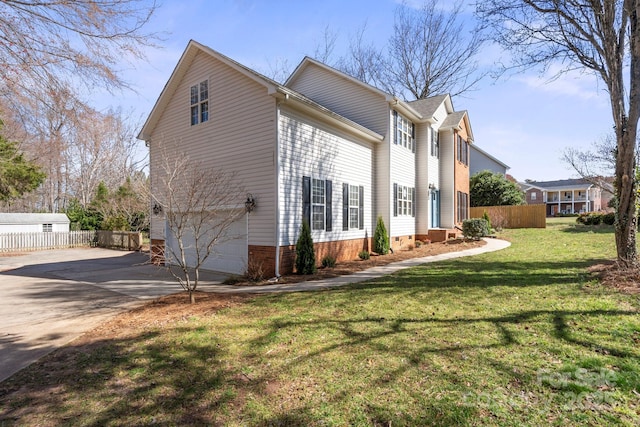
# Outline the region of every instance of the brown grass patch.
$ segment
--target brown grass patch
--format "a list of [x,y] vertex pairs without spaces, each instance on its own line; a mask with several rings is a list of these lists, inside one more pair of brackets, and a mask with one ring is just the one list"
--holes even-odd
[[598,279],[604,286],[616,289],[620,292],[628,294],[640,294],[640,269],[622,269],[613,261],[599,264],[593,266],[588,269],[589,272],[598,278]]

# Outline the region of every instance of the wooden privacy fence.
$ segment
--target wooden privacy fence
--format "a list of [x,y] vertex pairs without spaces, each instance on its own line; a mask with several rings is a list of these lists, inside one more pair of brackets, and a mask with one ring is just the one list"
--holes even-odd
[[4,233],[0,234],[0,252],[40,250],[68,248],[84,246],[96,246],[96,231],[72,231],[70,232],[34,232],[12,233]]
[[474,207],[470,208],[470,218],[482,218],[485,211],[488,213],[493,228],[546,228],[546,204],[537,204],[535,205],[501,206],[483,207]]
[[97,238],[98,246],[106,248],[134,251],[140,250],[142,245],[142,233],[138,232],[112,231],[97,231]]

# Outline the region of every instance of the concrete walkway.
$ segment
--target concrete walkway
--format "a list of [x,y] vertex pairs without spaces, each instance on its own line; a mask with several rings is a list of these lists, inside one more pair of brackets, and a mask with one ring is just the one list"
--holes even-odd
[[225,285],[208,284],[202,289],[208,292],[225,293],[262,293],[308,291],[327,289],[365,281],[391,274],[400,270],[409,268],[424,264],[481,254],[505,249],[512,244],[507,241],[487,238],[484,246],[461,251],[405,260],[371,268],[348,275],[314,281],[309,281],[290,284],[281,284],[275,283],[271,285],[247,286],[238,287]]
[[[155,298],[180,291],[180,287],[166,269],[148,264],[148,255],[134,252],[122,252],[96,248],[72,249],[34,252],[19,256],[0,256],[0,366],[0,382],[47,354],[64,345],[113,316]],[[202,272],[199,290],[218,293],[257,293],[311,291],[337,287],[381,277],[403,269],[423,264],[500,250],[509,246],[508,242],[487,238],[487,244],[482,247],[428,257],[412,259],[372,268],[352,274],[329,279],[288,284],[275,283],[271,285],[249,286],[222,285],[226,276],[212,272]]]

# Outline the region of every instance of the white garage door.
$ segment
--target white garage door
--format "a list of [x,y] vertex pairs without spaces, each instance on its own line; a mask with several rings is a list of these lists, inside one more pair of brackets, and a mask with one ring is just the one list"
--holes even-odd
[[[201,269],[241,275],[246,273],[248,254],[247,229],[247,216],[244,215],[230,226],[223,241],[215,245],[211,254],[202,265]],[[190,234],[183,237],[183,243],[185,247],[185,253],[188,265],[191,266],[195,265],[196,257],[195,245],[193,235]],[[173,254],[179,254],[179,248],[178,243],[173,234],[167,225],[167,246]],[[172,259],[171,253],[169,253],[167,258]]]

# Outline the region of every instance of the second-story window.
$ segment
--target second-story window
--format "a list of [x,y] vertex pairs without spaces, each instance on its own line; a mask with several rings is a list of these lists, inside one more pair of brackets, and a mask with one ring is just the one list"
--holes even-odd
[[439,158],[439,135],[438,131],[434,128],[432,127],[430,128],[431,132],[431,155],[437,158]]
[[459,134],[457,137],[457,160],[465,165],[469,165],[469,153],[468,142],[463,139]]
[[394,144],[402,146],[415,153],[415,127],[413,123],[404,117],[396,111],[393,112],[394,118],[394,129],[395,131]]
[[191,125],[194,125],[208,121],[209,106],[208,97],[208,80],[205,80],[196,85],[191,86],[190,91],[191,119]]

